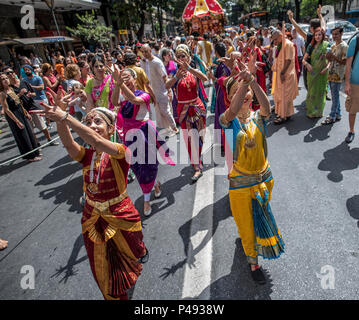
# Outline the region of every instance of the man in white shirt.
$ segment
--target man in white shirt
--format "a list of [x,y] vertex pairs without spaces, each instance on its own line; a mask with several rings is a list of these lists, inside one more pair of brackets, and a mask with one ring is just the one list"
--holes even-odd
[[155,107],[156,117],[156,123],[158,128],[172,129],[172,133],[170,133],[170,137],[171,136],[179,132],[176,126],[175,121],[171,112],[171,105],[169,100],[168,91],[165,86],[167,79],[167,75],[165,67],[162,61],[158,58],[154,56],[150,47],[148,44],[142,46],[141,50],[144,56],[148,62],[148,68],[149,72],[148,76],[156,99]]
[[299,65],[299,69],[298,82],[302,71],[302,62],[305,51],[305,43],[304,38],[300,36],[297,32],[295,28],[293,28],[292,33],[293,40],[291,41],[295,44],[296,44],[297,49],[297,53]]
[[263,43],[263,47],[265,47],[269,45],[270,45],[271,41],[270,36],[268,30],[267,26],[266,28],[265,26],[262,30]]

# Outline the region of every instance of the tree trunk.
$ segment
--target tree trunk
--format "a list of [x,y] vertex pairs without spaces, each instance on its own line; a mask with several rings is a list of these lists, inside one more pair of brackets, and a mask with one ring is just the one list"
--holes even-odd
[[158,33],[157,37],[160,38],[162,37],[163,29],[162,12],[161,13],[160,3],[158,3],[157,6],[157,17],[159,25],[159,35]]
[[143,40],[144,33],[145,21],[145,15],[144,11],[140,11],[142,12],[139,12],[140,22],[140,27],[137,33],[136,34],[137,37],[139,42],[142,42]]
[[298,23],[300,20],[300,10],[301,0],[295,0],[296,16],[296,18],[295,18]]
[[346,7],[347,9],[348,0],[343,0],[342,3],[342,10],[341,15],[343,19],[345,17]]

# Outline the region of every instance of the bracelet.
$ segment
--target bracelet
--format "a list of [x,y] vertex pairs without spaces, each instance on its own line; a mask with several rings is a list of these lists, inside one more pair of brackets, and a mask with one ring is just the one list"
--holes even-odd
[[61,123],[62,121],[66,120],[69,114],[67,111],[66,113],[60,120]]
[[254,81],[255,77],[252,75],[250,80],[248,81],[244,81],[243,84],[245,85],[249,85]]

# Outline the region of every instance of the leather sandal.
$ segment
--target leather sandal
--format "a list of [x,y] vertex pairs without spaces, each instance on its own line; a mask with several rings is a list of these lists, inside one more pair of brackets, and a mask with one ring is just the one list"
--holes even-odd
[[328,117],[323,121],[320,123],[323,125],[327,125],[335,123],[336,120],[331,118],[332,117]]
[[278,117],[278,118],[273,121],[273,122],[275,125],[279,125],[284,123],[288,121],[288,119],[286,118],[282,118]]
[[256,270],[252,271],[251,266],[250,264],[249,267],[251,274],[253,280],[257,283],[261,285],[262,285],[266,284],[266,280],[263,272],[261,268],[257,264],[256,268],[257,266]]
[[[193,176],[192,176],[191,180],[194,182],[198,181],[199,178],[203,176],[202,170],[197,170]],[[200,174],[198,175],[195,174],[198,172],[200,172]]]

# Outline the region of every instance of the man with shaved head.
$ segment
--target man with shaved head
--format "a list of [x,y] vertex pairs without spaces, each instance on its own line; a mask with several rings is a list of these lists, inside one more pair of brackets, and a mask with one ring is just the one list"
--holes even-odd
[[281,31],[275,29],[272,34],[272,38],[273,42],[276,47],[275,61],[272,67],[273,75],[273,82],[272,93],[275,104],[275,112],[277,115],[277,119],[273,122],[276,124],[281,124],[287,121],[294,112],[294,107],[293,102],[299,93],[298,92],[298,86],[295,65],[295,58],[296,50],[293,43],[284,37]]

